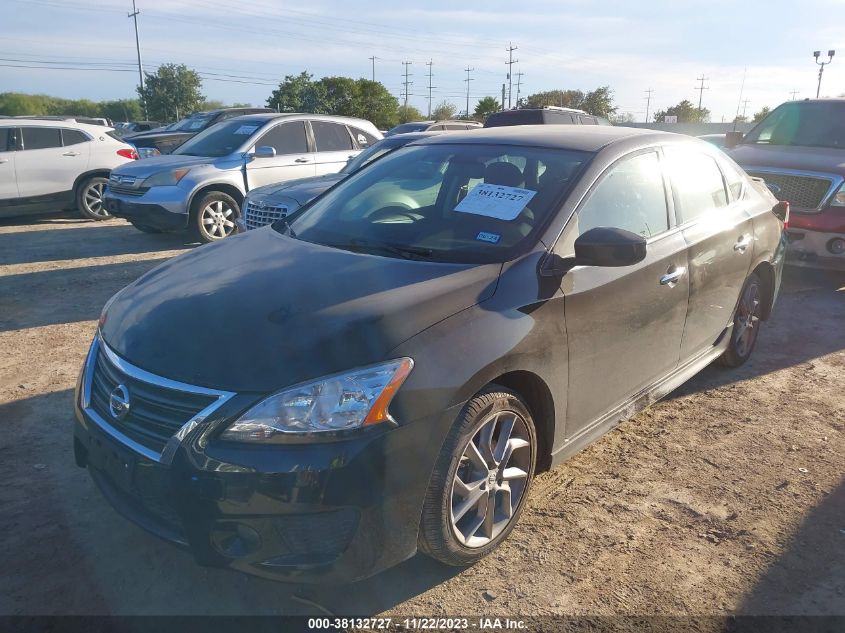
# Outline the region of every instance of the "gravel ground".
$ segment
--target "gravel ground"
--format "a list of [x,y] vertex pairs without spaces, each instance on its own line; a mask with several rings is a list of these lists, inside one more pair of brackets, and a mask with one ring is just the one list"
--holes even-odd
[[707,369],[667,399],[629,421],[562,466],[535,479],[526,511],[507,544],[469,570],[448,569],[420,556],[367,581],[344,587],[297,587],[195,565],[189,557],[117,516],[95,489],[86,472],[72,464],[72,389],[102,305],[111,294],[160,262],[188,248],[180,237],[142,234],[120,221],[93,223],[58,217],[0,222],[0,531],[0,614],[352,614],[429,615],[662,614],[845,614],[845,274],[789,268],[773,320],[766,324],[752,361],[738,370]]

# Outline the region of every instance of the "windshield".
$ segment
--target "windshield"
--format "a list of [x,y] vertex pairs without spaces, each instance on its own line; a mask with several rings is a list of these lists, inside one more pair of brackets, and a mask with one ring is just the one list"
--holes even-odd
[[505,262],[535,244],[537,235],[577,178],[580,169],[591,155],[585,152],[498,145],[438,145],[403,146],[344,181],[293,216],[290,222],[277,222],[273,228],[301,240],[357,252],[430,261],[473,263]]
[[841,102],[795,102],[783,104],[777,108],[745,136],[743,143],[778,145],[783,146],[788,145],[836,148],[845,148],[845,99]]
[[263,126],[266,122],[247,119],[232,119],[212,126],[188,140],[172,153],[175,154],[196,156],[219,157],[225,156],[234,152],[243,145],[257,131]]
[[356,156],[348,161],[346,165],[340,170],[340,173],[347,174],[352,174],[371,162],[402,145],[389,145],[382,142],[378,142],[361,152]]
[[212,114],[204,113],[202,114],[193,115],[169,126],[167,130],[174,131],[181,131],[198,132],[204,129],[209,123],[213,117]]

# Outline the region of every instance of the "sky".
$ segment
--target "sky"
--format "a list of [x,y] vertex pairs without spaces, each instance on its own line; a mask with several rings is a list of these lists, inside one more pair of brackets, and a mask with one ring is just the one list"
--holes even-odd
[[[818,69],[811,53],[835,48],[839,53],[824,71],[821,96],[845,95],[845,0],[745,0],[741,2],[672,0],[626,1],[515,0],[394,2],[312,0],[295,4],[278,0],[136,0],[144,69],[152,71],[161,63],[182,63],[202,73],[204,95],[209,99],[262,105],[283,76],[306,70],[318,77],[330,75],[371,78],[375,56],[375,77],[402,101],[404,62],[409,60],[409,103],[427,114],[430,68],[433,104],[446,100],[465,110],[468,67],[471,109],[482,96],[501,97],[502,82],[507,82],[508,47],[513,45],[513,100],[517,97],[516,73],[521,73],[520,95],[558,88],[588,90],[609,84],[620,113],[631,113],[637,122],[646,118],[646,90],[653,90],[649,108],[652,113],[687,99],[711,110],[711,121],[730,120],[745,108],[747,115],[790,99],[815,97]],[[0,90],[99,100],[133,97],[138,78],[131,0],[0,0]],[[696,89],[706,76],[703,94]]]

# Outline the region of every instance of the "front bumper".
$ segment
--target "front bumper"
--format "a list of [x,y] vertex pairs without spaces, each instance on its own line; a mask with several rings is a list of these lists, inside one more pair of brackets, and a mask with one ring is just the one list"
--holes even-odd
[[313,582],[346,582],[368,577],[415,555],[419,520],[427,484],[442,442],[457,411],[453,408],[434,419],[421,420],[394,428],[372,428],[343,440],[263,446],[246,446],[207,439],[209,429],[231,421],[256,400],[255,396],[234,395],[179,441],[177,450],[167,460],[139,452],[117,438],[105,420],[81,404],[80,393],[87,377],[83,371],[75,402],[74,453],[78,466],[87,467],[94,481],[116,510],[145,529],[191,552],[198,564],[236,569],[247,573],[282,580]]
[[103,198],[103,203],[107,211],[115,217],[120,217],[145,226],[165,230],[175,230],[187,228],[188,222],[188,198],[185,191],[177,187],[153,187],[140,196],[119,194],[106,188]]

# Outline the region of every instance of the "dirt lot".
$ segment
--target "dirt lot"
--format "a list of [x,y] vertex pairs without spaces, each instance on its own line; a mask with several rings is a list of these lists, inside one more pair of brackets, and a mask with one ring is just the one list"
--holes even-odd
[[504,548],[468,570],[446,569],[420,556],[373,579],[348,587],[320,588],[283,585],[227,571],[199,568],[188,556],[131,525],[110,508],[72,458],[72,389],[102,304],[114,292],[160,262],[187,248],[178,237],[146,235],[119,221],[95,224],[71,219],[51,218],[0,223],[0,531],[0,614],[272,614],[309,613],[453,615],[490,614],[845,614],[845,275],[790,269],[774,318],[765,327],[752,362],[739,370],[707,369],[670,398],[623,425],[565,465],[537,479],[521,522]]

